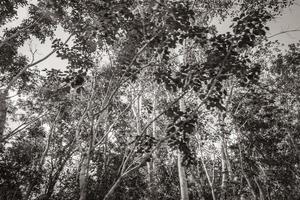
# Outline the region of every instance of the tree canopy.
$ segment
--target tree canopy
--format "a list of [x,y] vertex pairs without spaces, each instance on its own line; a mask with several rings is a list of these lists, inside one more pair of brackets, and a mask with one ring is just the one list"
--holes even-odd
[[[268,23],[280,16],[283,11],[293,5],[294,1],[262,0],[211,1],[203,0],[74,0],[5,0],[0,2],[0,27],[2,31],[0,44],[0,200],[100,200],[134,199],[157,200],[191,200],[195,199],[206,200],[247,200],[300,199],[300,173],[300,112],[300,43],[290,44],[285,50],[278,41],[270,41]],[[51,51],[36,59],[39,49],[30,48],[26,55],[20,50],[32,40],[51,46]],[[215,19],[232,21],[226,33],[220,33],[215,25],[210,22]],[[19,8],[27,10],[29,15],[18,24],[10,25],[19,15]],[[67,62],[67,66],[44,65],[44,61],[54,58]],[[65,40],[56,32],[62,30]]]

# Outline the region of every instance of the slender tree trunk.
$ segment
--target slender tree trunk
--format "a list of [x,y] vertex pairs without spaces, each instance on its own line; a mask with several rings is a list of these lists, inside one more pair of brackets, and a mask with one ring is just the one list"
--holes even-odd
[[262,187],[261,186],[260,182],[257,178],[256,176],[254,179],[254,180],[259,190],[260,200],[265,200],[266,198],[265,197],[265,193]]
[[82,162],[80,173],[79,179],[80,189],[80,196],[79,200],[86,200],[87,198],[87,186],[88,172],[89,160],[88,155],[85,155]]
[[187,180],[186,175],[185,168],[182,164],[182,156],[180,151],[178,151],[178,158],[177,162],[178,166],[178,173],[179,177],[180,187],[181,200],[189,200],[188,191]]
[[43,153],[42,154],[40,161],[39,171],[41,171],[43,167],[45,160],[46,157],[48,153],[51,143],[51,141],[54,130],[55,127],[60,115],[60,110],[58,110],[58,112],[54,120],[51,125],[51,127],[47,136],[47,139],[45,149]]
[[[57,121],[59,118],[60,112],[59,110],[54,120],[51,125],[51,127],[48,134],[46,144],[45,149],[41,156],[40,160],[37,166],[33,166],[34,170],[38,171],[36,172],[41,172],[43,170],[44,162],[45,164],[45,159],[48,153],[50,147],[51,141],[50,141]],[[34,180],[35,181],[31,181],[26,192],[25,197],[24,199],[27,200],[30,196],[33,189],[36,185],[36,181]],[[44,200],[46,197],[46,195],[42,195]]]
[[224,147],[224,151],[225,155],[226,165],[228,171],[229,177],[230,180],[233,181],[234,177],[232,168],[230,160],[228,153],[227,144],[227,143],[225,140]]
[[221,186],[221,194],[220,199],[223,200],[225,199],[227,182],[227,179],[226,164],[224,148],[224,140],[222,137],[221,152],[221,167],[222,167],[221,171],[222,175]]
[[154,200],[155,200],[155,194],[154,185],[153,170],[153,161],[149,161],[151,162],[147,162],[148,178],[148,186],[150,193],[149,199]]
[[123,178],[121,175],[110,189],[108,193],[107,193],[103,199],[104,200],[108,200],[114,192],[116,188],[117,188],[120,183],[122,178]]
[[54,179],[50,179],[49,182],[46,194],[44,195],[43,200],[49,200],[51,197],[54,191],[54,188],[56,184],[57,180],[56,178],[52,178]]
[[226,143],[225,136],[226,138],[225,127],[225,117],[226,115],[220,113],[218,117],[219,117],[219,121],[221,138],[221,171],[222,175],[221,184],[221,192],[220,199],[223,200],[226,198],[227,177],[227,169],[226,156],[225,149]]
[[59,162],[59,166],[57,170],[54,174],[49,180],[49,183],[44,195],[45,197],[44,196],[43,200],[49,200],[51,197],[54,191],[55,186],[60,176],[60,175],[64,168],[67,162],[70,158],[72,154],[73,146],[73,141],[75,140],[72,140],[69,145],[69,148],[64,159],[61,157]]
[[[219,119],[221,139],[221,160],[222,172],[221,191],[221,195],[220,199],[226,199],[226,195],[227,179],[229,178],[232,182],[234,177],[228,153],[227,144],[227,133],[225,128],[226,124],[225,122],[226,114],[226,113],[221,114],[220,112],[219,117]],[[233,92],[233,88],[232,86],[229,97],[226,103],[226,111],[227,113],[228,106]]]
[[6,121],[7,109],[7,105],[6,100],[8,95],[8,91],[6,90],[2,91],[4,92],[0,91],[0,149],[1,147],[1,146],[3,138],[5,127]]
[[241,138],[241,134],[240,130],[236,130],[238,134],[238,145],[239,151],[240,161],[240,165],[242,174],[246,180],[247,183],[249,188],[252,195],[255,200],[257,199],[257,197],[252,185],[251,181],[248,176],[246,172],[245,172],[243,160],[242,151],[242,147],[240,143]]
[[[90,135],[89,148],[86,154],[87,155],[84,155],[83,161],[81,166],[80,175],[79,184],[80,182],[80,196],[79,200],[87,200],[88,179],[89,175],[89,168],[91,155],[93,147],[94,140],[93,142],[94,137],[93,132],[92,129]],[[92,128],[93,130],[93,127]]]
[[[139,89],[138,94],[136,112],[135,110],[136,115],[137,133],[139,135],[143,134],[142,133],[142,121],[143,123],[142,117],[142,113],[143,97],[142,93],[143,89],[142,83],[140,81],[139,84]],[[149,161],[151,162],[147,162],[147,167],[148,175],[147,179],[149,191],[150,192],[149,199],[151,200],[155,200],[155,197],[154,192],[155,194],[154,186],[153,173],[154,175],[153,168],[153,160]],[[151,134],[151,132],[147,130],[147,134],[151,136],[153,136],[153,131]]]
[[[151,200],[155,200],[158,198],[157,193],[156,183],[155,174],[157,172],[157,168],[156,164],[158,157],[158,152],[154,152],[152,157],[151,161],[147,163],[149,178],[148,176],[148,180],[150,191],[150,198]],[[156,88],[154,91],[152,102],[152,119],[155,119],[156,115],[157,115],[156,110],[156,103],[157,105],[156,96]],[[151,136],[155,138],[155,139],[159,139],[157,138],[156,127],[156,121],[155,120],[152,125],[152,132]]]
[[[185,168],[182,164],[182,156],[180,151],[178,149],[178,158],[177,162],[178,168],[178,173],[180,185],[180,188],[181,200],[189,200],[188,191],[187,179],[186,175]],[[179,103],[180,105],[180,109],[183,113],[186,110],[185,107],[183,100],[181,99]]]
[[213,200],[216,200],[216,198],[214,190],[214,185],[212,180],[211,182],[211,179],[207,170],[207,168],[205,164],[202,156],[200,156],[201,161],[204,171],[210,187]]

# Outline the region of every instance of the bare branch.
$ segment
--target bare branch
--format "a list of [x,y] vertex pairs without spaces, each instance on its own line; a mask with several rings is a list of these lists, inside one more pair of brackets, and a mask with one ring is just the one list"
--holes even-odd
[[300,29],[291,29],[293,30],[288,30],[277,33],[273,35],[267,37],[268,39],[282,34],[293,32],[299,32],[300,30]]
[[[8,83],[8,85],[5,90],[8,91],[17,80],[25,71],[31,67],[32,67],[42,62],[48,58],[58,50],[59,48],[52,50],[51,52],[44,57],[37,61],[27,65],[21,70],[19,72],[16,76],[14,76],[12,80]],[[63,44],[67,44],[69,40],[70,40],[73,35],[72,33]]]

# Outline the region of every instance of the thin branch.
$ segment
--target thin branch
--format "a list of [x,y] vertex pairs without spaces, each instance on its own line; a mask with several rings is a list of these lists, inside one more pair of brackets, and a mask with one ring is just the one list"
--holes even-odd
[[293,32],[299,32],[300,30],[300,29],[291,29],[293,30],[288,30],[277,33],[273,35],[267,37],[268,39],[282,34]]
[[96,145],[95,143],[95,149],[98,145],[102,144],[102,143],[110,132],[111,130],[115,125],[118,121],[121,116],[125,113],[125,111],[129,109],[132,104],[132,101],[119,115],[115,121],[111,124],[106,132],[102,137],[99,142],[98,141]]
[[[141,137],[146,133],[146,131],[150,125],[159,118],[166,112],[176,103],[181,99],[185,96],[184,95],[189,91],[187,90],[184,92],[178,97],[170,104],[160,113],[149,122],[148,123],[143,129],[141,132],[140,138]],[[139,140],[136,140],[136,143],[135,141],[133,148],[132,146],[131,151],[127,157],[125,162],[126,164],[128,160],[135,154],[135,150],[137,147],[137,142]],[[161,142],[165,141],[165,138],[161,140]]]
[[[100,114],[109,106],[111,101],[113,97],[123,84],[127,82],[129,80],[135,75],[145,68],[154,63],[150,62],[148,64],[143,67],[139,70],[138,69],[137,73],[132,74],[123,81],[122,80],[125,76],[126,72],[125,74],[124,72],[120,79],[121,80],[119,84],[117,85],[115,89],[109,97],[106,104],[96,115]],[[152,41],[157,37],[160,32],[159,32],[151,38],[140,48],[131,61],[128,67],[129,69],[134,63],[134,62],[138,57],[145,49],[150,43]]]
[[0,44],[0,48],[10,40],[16,37],[22,32],[27,30],[35,25],[40,21],[38,20],[34,22],[26,27],[23,28],[19,30],[13,34],[9,37],[3,40]]
[[35,55],[37,51],[37,50],[35,47],[33,50],[32,44],[32,40],[30,40],[29,49],[29,50],[31,54],[31,58],[32,56],[30,64],[31,63],[32,64],[33,63],[35,59]]
[[145,131],[146,133],[147,128],[155,121],[168,111],[168,109],[169,109],[174,105],[187,94],[188,90],[185,91],[180,95],[170,104],[166,107],[166,109],[159,114],[149,122],[148,123],[142,131],[142,135]]
[[[81,130],[81,126],[85,118],[85,115],[90,111],[92,103],[92,101],[94,98],[96,92],[95,90],[96,84],[92,86],[92,93],[88,100],[88,102],[78,122],[76,126],[75,138],[76,144],[79,141],[80,137]],[[79,149],[81,153],[82,151],[81,144],[79,144]]]
[[[131,75],[119,83],[113,91],[111,95],[109,97],[106,104],[105,103],[105,107],[104,105],[101,110],[96,113],[96,115],[98,115],[102,113],[110,104],[111,101],[114,96],[118,91],[122,85],[131,79],[131,78],[142,70],[146,68],[147,67],[152,66],[150,65],[154,63],[153,62],[149,62],[148,64],[141,68],[138,72]],[[124,76],[125,72],[120,79],[124,78],[125,74]]]
[[8,134],[1,140],[4,141],[9,139],[19,132],[25,129],[31,125],[32,124],[41,119],[41,117],[47,114],[48,113],[44,113],[33,119],[28,122],[28,121],[23,123],[17,127]]
[[42,154],[40,161],[40,168],[42,168],[45,160],[46,155],[47,156],[50,146],[51,138],[53,134],[54,130],[54,129],[59,118],[61,113],[61,110],[58,110],[57,114],[54,120],[51,125],[51,128],[50,128],[46,143],[46,146],[44,152]]
[[221,68],[219,70],[217,74],[213,79],[211,82],[209,90],[206,94],[206,95],[203,100],[197,107],[195,110],[195,112],[207,101],[209,97],[213,90],[213,89],[217,82],[219,77],[222,75],[223,70],[225,67],[225,63],[227,60],[230,54],[233,47],[231,45],[226,55],[221,64]]
[[[4,90],[8,91],[20,76],[29,68],[38,64],[42,62],[48,58],[58,50],[59,48],[52,50],[51,52],[44,57],[37,61],[27,65],[20,70],[18,74],[15,76],[13,78],[8,84],[7,88]],[[69,40],[70,40],[73,35],[72,33],[63,44],[63,45],[67,44]]]

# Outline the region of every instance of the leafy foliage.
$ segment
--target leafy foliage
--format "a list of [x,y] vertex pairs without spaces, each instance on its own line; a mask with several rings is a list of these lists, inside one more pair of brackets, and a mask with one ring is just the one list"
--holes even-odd
[[[268,41],[266,36],[269,29],[266,24],[281,12],[292,1],[222,1],[218,2],[202,1],[159,1],[146,0],[142,1],[108,0],[91,1],[55,0],[39,1],[33,4],[23,0],[12,1],[6,0],[0,3],[0,27],[4,27],[18,15],[17,9],[23,7],[28,10],[28,17],[17,26],[4,29],[0,44],[0,132],[0,191],[0,199],[35,199],[39,200],[78,199],[179,199],[182,192],[179,170],[184,169],[190,199],[241,199],[246,196],[255,199],[299,199],[299,174],[299,84],[300,44],[291,44],[287,51],[273,50],[269,47],[277,44]],[[20,54],[19,50],[30,39],[37,39],[42,45],[50,41],[52,51],[40,60],[31,61],[28,57]],[[207,22],[216,17],[233,19],[230,32],[220,34]],[[40,69],[40,63],[53,54],[69,63],[64,69],[54,69],[50,66]],[[55,34],[61,27],[68,40],[64,41]],[[175,164],[179,153],[183,155],[183,166]],[[18,93],[16,97],[11,98],[7,95],[14,92]]]

